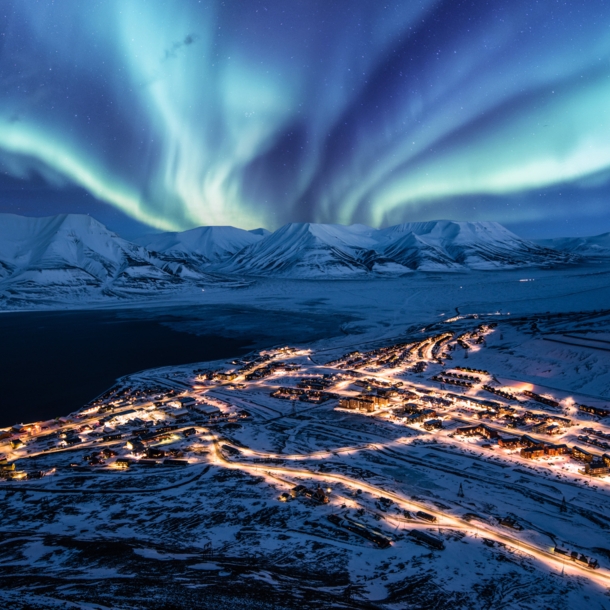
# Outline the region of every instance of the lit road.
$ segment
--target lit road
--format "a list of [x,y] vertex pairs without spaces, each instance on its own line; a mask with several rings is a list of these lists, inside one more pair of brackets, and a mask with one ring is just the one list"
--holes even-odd
[[[284,466],[268,465],[258,465],[226,459],[218,447],[218,441],[214,441],[213,445],[214,451],[214,458],[225,467],[257,473],[264,472],[304,477],[324,482],[332,481],[343,484],[354,489],[360,489],[374,495],[387,497],[403,509],[414,511],[420,510],[435,516],[440,522],[433,527],[451,527],[472,534],[473,526],[467,521],[428,506],[403,497],[395,492],[385,490],[365,482],[334,473],[325,473],[321,474],[302,469]],[[599,569],[595,571],[572,562],[565,564],[565,559],[554,554],[550,549],[547,550],[482,524],[476,526],[477,532],[492,540],[508,545],[517,550],[534,557],[549,566],[563,569],[567,572],[573,572],[587,577],[603,586],[610,586],[610,571]],[[388,516],[388,521],[394,518]],[[270,457],[275,454],[266,454]],[[256,454],[262,455],[261,451]]]

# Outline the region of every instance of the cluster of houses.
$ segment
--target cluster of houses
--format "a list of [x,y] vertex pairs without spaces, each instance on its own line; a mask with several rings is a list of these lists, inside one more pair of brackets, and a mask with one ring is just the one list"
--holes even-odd
[[416,403],[408,403],[404,405],[405,423],[409,424],[423,424],[424,429],[430,431],[443,428],[442,420],[437,418],[438,413],[435,409],[429,408],[420,408]]
[[[527,459],[535,459],[546,456],[552,457],[562,455],[570,454],[572,453],[566,444],[558,444],[558,445],[534,441],[535,444],[528,446],[522,448],[520,452],[521,456]],[[532,439],[527,438],[527,442],[532,442]],[[523,436],[520,440],[523,443]]]
[[368,377],[363,379],[357,379],[353,384],[370,389],[376,389],[378,393],[388,396],[397,396],[404,384],[400,380],[392,383],[371,377]]
[[[84,456],[84,461],[71,464],[72,468],[82,470],[107,465],[123,469],[134,463],[153,465],[163,458],[163,464],[178,465],[187,463],[177,449],[160,450],[157,445],[196,435],[196,429],[192,427],[181,431],[178,437],[176,431],[192,421],[211,425],[235,421],[249,415],[244,411],[224,410],[178,390],[151,386],[116,386],[72,415],[47,422],[28,425],[16,425],[12,430],[0,431],[0,440],[4,440],[13,452],[27,447],[27,453],[45,452],[80,445],[85,441],[112,444]],[[23,473],[16,469],[14,460],[18,458],[13,454],[11,464],[4,455],[0,459],[0,478],[26,478],[29,474],[33,477],[41,473]],[[116,453],[120,445],[125,442],[124,447],[130,453],[125,457]],[[109,458],[118,456],[117,460],[108,462]]]
[[262,379],[269,376],[278,370],[298,370],[300,367],[296,364],[284,364],[271,362],[274,358],[292,353],[296,351],[294,348],[285,347],[279,348],[271,352],[262,351],[252,357],[233,360],[231,364],[240,365],[240,368],[233,370],[218,370],[204,371],[197,376],[197,380],[222,381],[220,382],[232,381],[241,376],[250,381],[255,380]]
[[561,405],[556,401],[540,395],[531,391],[527,390],[522,390],[522,394],[535,401],[542,404],[557,408]]
[[414,373],[415,374],[419,374],[424,373],[427,367],[427,363],[424,361],[418,361],[410,368],[410,372]]
[[325,390],[334,383],[335,380],[326,375],[323,377],[307,377],[298,382],[297,387],[279,387],[271,393],[271,397],[287,400],[307,402],[316,404],[320,404],[338,396]]
[[516,410],[512,407],[496,401],[485,400],[469,397],[465,401],[469,407],[474,407],[476,416],[480,419],[485,418],[497,419],[504,418],[511,418],[515,416]]
[[501,397],[507,400],[513,401],[517,401],[517,399],[514,395],[499,388],[486,384],[481,387],[485,391]]
[[386,397],[375,394],[362,394],[352,397],[344,397],[339,400],[339,408],[358,410],[366,412],[372,412],[380,408],[387,407],[390,403],[390,399]]
[[314,489],[309,488],[301,484],[299,484],[290,490],[289,494],[284,494],[279,498],[284,501],[285,501],[291,498],[294,499],[301,497],[312,500],[320,504],[327,504],[329,501],[329,496],[324,491],[320,485],[319,485]]
[[477,374],[489,376],[490,372],[486,370],[481,369],[477,369],[469,367],[461,366],[456,366],[455,369],[461,371],[468,373],[472,373]]
[[[338,368],[349,369],[359,369],[365,367],[378,367],[395,368],[418,359],[416,370],[411,369],[412,372],[423,372],[425,366],[426,352],[430,352],[430,357],[437,362],[442,362],[442,359],[451,359],[450,351],[455,348],[451,343],[454,339],[454,333],[447,331],[414,343],[399,343],[365,352],[355,351],[346,354],[329,364]],[[456,341],[466,349],[471,348],[464,340],[470,337],[480,339],[491,327],[487,325],[481,325],[472,333],[466,333]]]
[[[52,449],[77,445],[83,442],[80,433],[91,430],[91,426],[82,426],[78,428],[57,429],[45,434],[39,434],[41,431],[50,429],[48,425],[42,426],[36,423],[35,427],[18,425],[13,427],[10,432],[0,433],[0,440],[7,439],[12,450],[17,450],[33,444],[37,451],[42,451]],[[67,421],[54,423],[54,425],[61,426],[66,423],[73,423]]]
[[[451,404],[449,400],[436,396],[427,396],[425,395],[420,397],[419,404],[411,402],[406,403],[403,407],[404,417],[404,421],[407,425],[416,424],[422,424],[423,428],[428,431],[439,430],[443,427],[443,421],[439,417],[437,409],[445,407]],[[427,406],[421,407],[421,403]]]
[[532,459],[544,456],[549,456],[560,455],[570,453],[567,445],[555,445],[537,440],[527,435],[523,435],[519,437],[501,437],[500,433],[495,429],[485,424],[478,424],[480,425],[457,428],[454,433],[465,436],[478,436],[490,440],[497,440],[498,446],[508,449],[516,449],[521,448],[521,456],[525,458]]
[[468,350],[472,347],[466,342],[466,339],[471,339],[475,344],[479,345],[484,343],[485,339],[484,340],[485,335],[492,330],[498,326],[495,322],[490,324],[481,324],[473,331],[465,333],[457,338],[457,342],[464,350]]
[[[105,464],[105,461],[113,457],[117,457],[117,452],[109,447],[105,447],[100,451],[94,451],[90,452],[83,457],[83,460],[90,466],[96,466]],[[75,463],[70,464],[73,468],[77,468],[79,465]]]
[[570,447],[566,444],[553,444],[541,441],[528,435],[523,435],[519,437],[502,437],[497,430],[485,424],[480,424],[475,426],[456,428],[456,434],[467,436],[477,436],[487,439],[497,441],[498,446],[507,449],[520,449],[521,457],[532,460],[544,457],[550,457],[564,455],[568,455],[573,459],[584,463],[583,473],[592,476],[602,476],[610,473],[610,454],[597,455],[577,446]]
[[[393,385],[369,378],[363,378],[355,383],[369,390],[373,390],[373,383],[378,386],[375,393],[371,392],[339,398],[339,408],[372,413],[391,406],[391,411],[384,410],[380,416],[399,417],[406,425],[417,424],[423,424],[424,429],[430,431],[442,428],[444,424],[438,416],[438,410],[451,405],[452,400],[434,395],[431,391],[420,388],[417,389],[418,393],[403,387],[402,381]],[[405,402],[403,401],[417,400],[417,402]]]
[[365,355],[361,352],[357,350],[344,354],[343,356],[336,360],[329,362],[328,365],[334,367],[344,369],[356,369],[362,366],[366,366],[366,360],[364,360]]
[[606,417],[610,414],[610,410],[598,407],[590,406],[582,404],[578,404],[578,408],[580,412],[587,413],[594,415],[601,418]]
[[446,395],[455,402],[460,401],[470,408],[475,407],[474,415],[479,419],[489,419],[495,421],[500,420],[503,426],[511,428],[521,428],[530,427],[530,431],[536,433],[543,433],[551,435],[560,433],[572,425],[572,420],[550,413],[538,413],[527,410],[518,412],[515,408],[496,401],[483,400],[451,394]]
[[599,563],[597,559],[588,557],[583,554],[576,551],[570,551],[556,546],[552,549],[554,553],[562,556],[584,567],[592,569],[599,569]]
[[302,389],[294,387],[284,387],[282,386],[273,391],[271,394],[272,397],[285,400],[298,400],[303,393]]
[[465,340],[465,339],[461,337],[457,339],[457,344],[465,350],[469,350],[471,347]]
[[470,437],[476,436],[485,438],[486,439],[498,439],[500,436],[498,432],[494,429],[490,427],[485,424],[479,424],[474,426],[460,427],[456,429],[455,433],[459,435]]
[[[0,479],[19,480],[28,478],[28,473],[24,471],[18,470],[17,471],[15,462],[8,463],[5,459],[0,459]],[[29,478],[40,478],[42,475],[42,473],[37,473],[38,476],[33,476]]]
[[440,375],[434,375],[431,379],[439,383],[445,384],[449,384],[458,386],[466,388],[473,388],[473,383],[471,382]]
[[579,461],[584,462],[584,469],[583,473],[592,476],[603,476],[610,473],[610,456],[606,454],[600,455],[594,454],[586,450],[576,446],[572,447],[572,457]]
[[379,348],[366,352],[355,351],[347,353],[340,358],[328,364],[338,368],[347,369],[359,369],[368,366],[377,366],[396,367],[411,359],[413,354],[417,349],[420,343],[399,343],[387,347]]
[[[161,450],[158,445],[175,441],[181,438],[187,438],[196,434],[196,428],[189,428],[181,431],[179,437],[177,431],[181,426],[177,424],[156,426],[154,430],[147,428],[140,430],[132,430],[131,437],[127,439],[124,446],[129,452],[130,457],[119,457],[109,465],[115,468],[126,469],[133,465],[152,466],[157,465],[159,459],[163,459],[162,464],[171,466],[188,464],[188,460],[178,459],[184,456],[180,449],[172,448]],[[90,466],[103,466],[109,458],[117,456],[118,444],[111,447],[106,447],[100,451],[94,451],[84,456],[85,462]],[[104,436],[101,441],[109,442],[120,441],[124,434],[117,433]],[[72,467],[80,470],[84,468],[73,462]]]
[[445,376],[465,381],[469,381],[475,383],[480,383],[481,379],[474,375],[462,373],[456,373],[449,371],[444,373]]
[[301,395],[299,397],[299,401],[306,402],[316,404],[320,404],[327,401],[331,399],[338,398],[338,395],[333,393],[317,390],[303,390]]
[[535,433],[543,433],[551,435],[560,433],[566,428],[571,426],[572,422],[570,419],[555,415],[543,413],[536,413],[529,411],[525,411],[518,415],[510,415],[505,418],[508,426],[513,428],[531,426],[531,431]]
[[448,345],[449,341],[453,338],[453,332],[447,332],[434,338],[434,342],[431,349],[431,354],[434,359],[438,359],[440,355],[440,357],[451,358],[449,354],[442,351],[446,348],[451,352],[451,346]]
[[590,428],[584,428],[581,430],[587,434],[578,437],[578,440],[587,444],[598,447],[602,449],[606,450],[610,449],[610,434],[605,433],[599,430],[594,429]]
[[255,381],[267,378],[277,372],[295,370],[293,365],[280,362],[272,362],[254,369],[245,375],[245,381]]
[[587,435],[578,435],[578,441],[586,444],[598,447],[605,450],[610,449],[610,443],[599,438],[591,437]]
[[86,405],[76,413],[76,417],[83,417],[88,416],[94,413],[110,413],[128,406],[140,404],[174,396],[178,393],[176,390],[155,385],[143,386],[115,386],[91,402]]
[[336,375],[328,374],[324,374],[321,376],[309,376],[303,377],[298,381],[297,386],[298,388],[305,389],[322,391],[326,390],[342,379],[343,378]]
[[[430,337],[417,344],[416,349],[417,357],[421,359],[425,357],[425,352],[429,349],[432,358],[440,362],[439,354],[444,347],[447,346],[450,351],[451,347],[446,345],[453,337],[453,332],[447,332],[434,336]],[[441,356],[447,357],[449,355],[442,352]]]
[[339,401],[339,407],[345,409],[364,411],[369,413],[388,406],[400,407],[400,402],[393,402],[393,399],[398,399],[405,400],[418,398],[418,395],[409,390],[403,389],[403,382],[399,381],[392,383],[371,377],[354,379],[353,384],[367,391],[357,395],[345,397],[341,397]]

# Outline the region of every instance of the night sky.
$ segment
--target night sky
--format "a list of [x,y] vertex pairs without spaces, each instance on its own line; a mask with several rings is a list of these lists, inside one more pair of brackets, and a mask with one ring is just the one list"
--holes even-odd
[[603,0],[448,0],[442,1],[324,0],[4,0],[0,6],[0,211],[29,215],[49,215],[64,212],[88,213],[126,236],[157,229],[178,230],[209,224],[275,228],[292,221],[362,223],[377,226],[427,219],[497,220],[525,237],[595,234],[610,230],[610,2]]

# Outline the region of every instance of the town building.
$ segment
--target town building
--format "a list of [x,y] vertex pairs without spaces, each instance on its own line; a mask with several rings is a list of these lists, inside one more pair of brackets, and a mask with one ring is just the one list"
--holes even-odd
[[411,424],[422,423],[432,418],[436,417],[437,413],[434,409],[424,409],[410,414],[406,416],[407,423]]
[[456,433],[466,436],[481,436],[488,439],[494,439],[499,437],[499,433],[492,428],[484,424],[480,424],[476,426],[464,427],[456,429]]
[[595,415],[599,417],[605,417],[610,415],[610,410],[598,407],[591,406],[587,405],[579,404],[578,407],[579,411],[590,414]]
[[584,473],[590,476],[604,476],[610,474],[610,468],[602,462],[595,462],[593,463],[586,463],[585,466]]
[[575,445],[572,449],[572,457],[577,460],[587,462],[592,462],[595,458],[594,454],[591,453],[586,450],[581,448]]
[[424,422],[423,426],[425,430],[430,431],[440,429],[442,429],[443,425],[443,423],[441,419],[432,419]]

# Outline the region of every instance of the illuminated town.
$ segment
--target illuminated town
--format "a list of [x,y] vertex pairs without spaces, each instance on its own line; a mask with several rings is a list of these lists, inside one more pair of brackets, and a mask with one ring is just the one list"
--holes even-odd
[[[478,545],[509,563],[524,562],[564,579],[604,588],[610,585],[610,555],[602,539],[610,524],[603,508],[610,489],[610,406],[598,398],[552,390],[497,376],[488,353],[505,332],[546,324],[573,324],[579,314],[532,319],[501,316],[459,316],[418,330],[415,337],[337,348],[328,343],[324,349],[278,347],[204,368],[197,365],[157,369],[126,377],[78,411],[55,420],[18,425],[0,432],[0,489],[15,502],[47,502],[73,495],[86,504],[76,510],[92,528],[110,529],[117,537],[158,528],[157,519],[174,521],[172,532],[191,541],[194,555],[226,560],[253,545],[263,556],[293,538],[306,545],[363,555],[376,568],[353,567],[353,576],[337,588],[336,595],[351,598],[369,581],[385,582],[391,575],[390,563],[403,564],[418,553],[433,563],[458,553],[460,544]],[[237,508],[219,510],[219,493],[244,502]],[[93,502],[98,497],[112,502],[103,509]],[[121,508],[116,515],[102,516],[115,504]]]
[[610,1],[426,0],[4,0],[0,14],[0,454],[0,610],[610,610],[610,26]]

